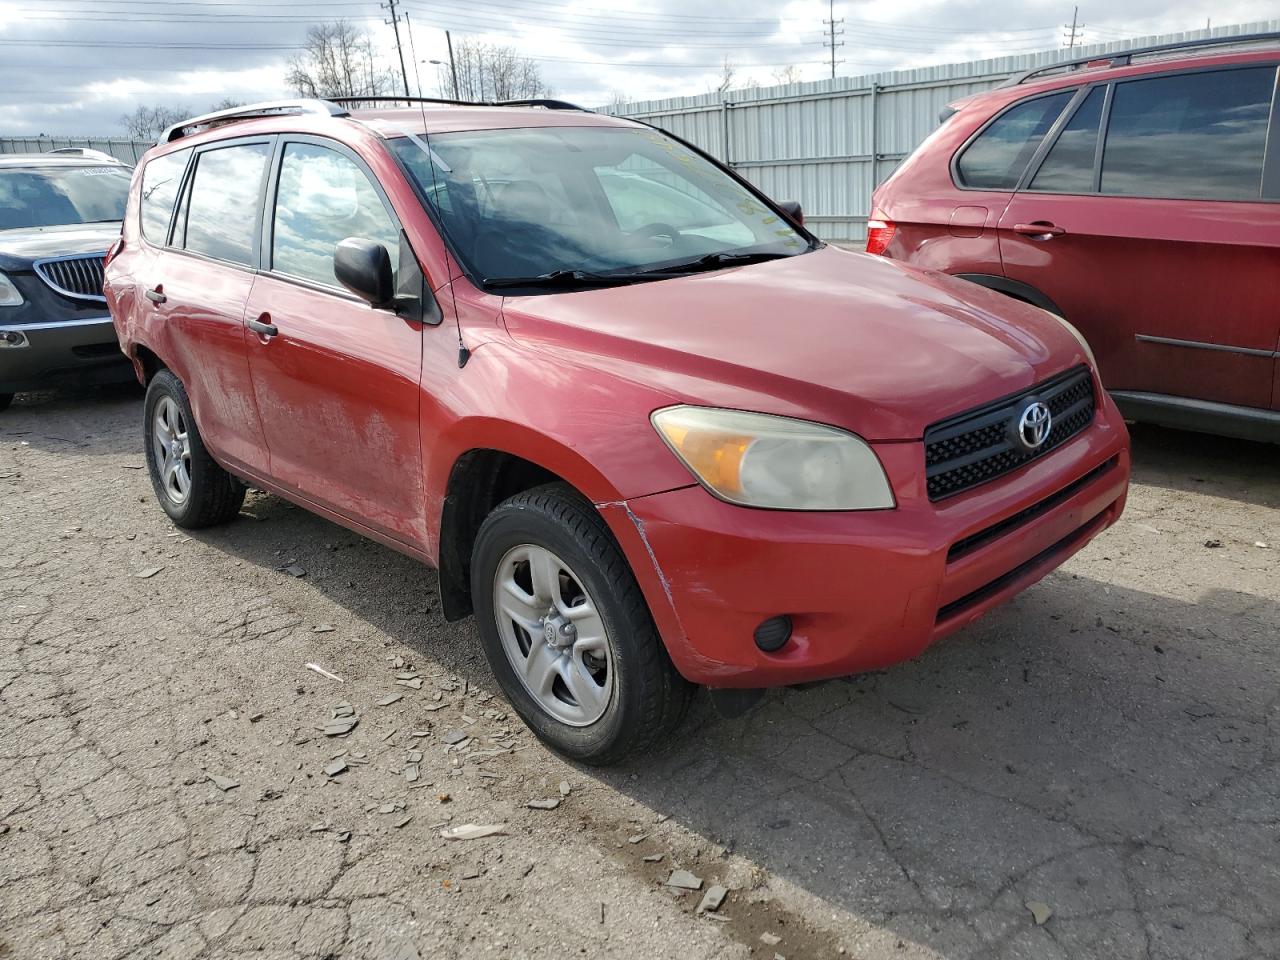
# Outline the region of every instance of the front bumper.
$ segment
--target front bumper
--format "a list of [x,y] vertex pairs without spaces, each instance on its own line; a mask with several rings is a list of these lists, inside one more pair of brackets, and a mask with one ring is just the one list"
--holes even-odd
[[[765,687],[817,680],[879,668],[914,657],[933,642],[972,621],[1046,575],[1119,517],[1126,499],[1130,469],[1127,431],[1113,403],[1104,399],[1090,427],[1047,456],[993,482],[935,504],[925,494],[922,443],[914,442],[875,445],[899,499],[896,510],[855,513],[799,513],[746,509],[721,502],[695,486],[601,507],[631,562],[674,662],[686,679],[716,687]],[[760,621],[783,613],[792,617],[793,637],[776,653],[761,652],[752,637]]]
[[133,371],[128,359],[121,351],[112,321],[108,315],[46,322],[7,324],[0,318],[0,395],[46,388],[59,383],[92,384],[133,380]]

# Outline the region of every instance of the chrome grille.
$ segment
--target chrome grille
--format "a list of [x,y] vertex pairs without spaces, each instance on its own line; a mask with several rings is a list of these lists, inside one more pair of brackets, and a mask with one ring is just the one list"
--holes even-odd
[[[932,501],[942,500],[994,479],[1044,455],[1080,432],[1092,422],[1096,403],[1092,376],[1087,368],[1081,367],[1044,382],[1018,394],[930,426],[924,435],[928,497]],[[1052,413],[1052,428],[1042,447],[1028,452],[1016,443],[1010,433],[1010,423],[1032,397],[1046,404]]]
[[99,254],[64,257],[39,261],[34,264],[35,271],[48,286],[60,294],[79,299],[88,299],[105,302],[103,293],[104,273],[104,256]]

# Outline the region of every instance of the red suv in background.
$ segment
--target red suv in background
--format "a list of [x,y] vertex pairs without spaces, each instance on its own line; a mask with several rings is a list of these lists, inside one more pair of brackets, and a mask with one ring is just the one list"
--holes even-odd
[[661,741],[680,717],[694,682],[716,688],[722,706],[751,699],[723,692],[847,675],[909,658],[1045,575],[1121,515],[1129,476],[1127,433],[1116,408],[1098,387],[1087,345],[1065,320],[965,282],[822,244],[801,227],[796,208],[777,205],[703,153],[649,126],[552,102],[360,110],[316,100],[241,108],[180,123],[145,158],[133,180],[121,239],[108,258],[106,291],[122,347],[147,385],[142,439],[157,500],[177,525],[197,528],[233,519],[249,483],[437,567],[445,617],[475,615],[490,664],[509,701],[539,736],[574,758],[602,764]]
[[1064,316],[1084,333],[1097,355],[1102,380],[1129,418],[1280,442],[1280,97],[1276,97],[1280,34],[1151,48],[1045,68],[951,106],[943,123],[875,193],[867,250],[971,280]]

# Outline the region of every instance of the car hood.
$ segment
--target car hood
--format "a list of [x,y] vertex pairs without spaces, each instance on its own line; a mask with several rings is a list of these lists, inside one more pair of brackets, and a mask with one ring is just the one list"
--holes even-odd
[[919,440],[928,424],[1025,389],[1086,359],[1073,334],[1049,314],[968,282],[893,261],[828,246],[796,257],[651,283],[508,299],[502,312],[512,338],[587,368],[601,369],[651,386],[674,401],[754,410],[839,425],[871,440]]
[[99,223],[51,226],[0,230],[0,269],[17,269],[29,266],[32,261],[49,257],[66,256],[81,254],[103,254],[120,234],[121,226],[119,220]]

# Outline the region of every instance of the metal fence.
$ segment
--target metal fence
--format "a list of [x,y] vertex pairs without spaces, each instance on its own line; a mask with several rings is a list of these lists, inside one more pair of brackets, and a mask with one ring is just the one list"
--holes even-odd
[[88,148],[109,154],[129,164],[136,164],[145,151],[154,145],[154,141],[118,138],[52,136],[34,137],[0,137],[0,154],[31,153],[44,153],[66,148]]
[[1060,50],[847,78],[631,103],[611,108],[609,112],[650,122],[691,142],[728,163],[772,198],[801,201],[809,227],[825,240],[862,242],[873,189],[937,126],[942,107],[962,97],[993,88],[1019,72],[1071,58],[1106,54],[1141,46],[1280,30],[1280,19],[1078,47],[1072,51]]

